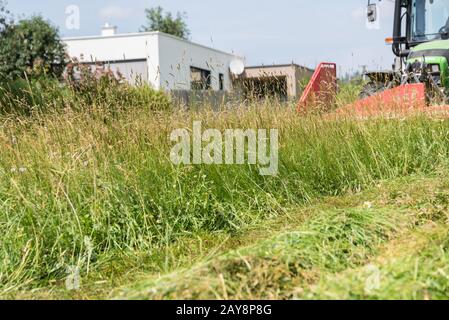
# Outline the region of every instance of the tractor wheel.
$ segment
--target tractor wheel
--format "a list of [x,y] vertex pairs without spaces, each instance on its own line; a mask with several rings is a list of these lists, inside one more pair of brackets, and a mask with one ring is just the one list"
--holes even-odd
[[371,81],[364,85],[359,95],[359,98],[362,99],[373,96],[384,91],[388,88],[386,84],[379,82]]

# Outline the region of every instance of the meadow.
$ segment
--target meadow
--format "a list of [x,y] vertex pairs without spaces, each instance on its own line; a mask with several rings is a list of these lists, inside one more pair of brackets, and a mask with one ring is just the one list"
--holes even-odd
[[[449,149],[449,121],[421,116],[363,121],[349,118],[327,119],[318,114],[298,116],[294,104],[265,101],[226,105],[219,112],[207,108],[189,111],[173,106],[168,98],[147,88],[117,90],[107,84],[83,90],[60,89],[55,83],[46,83],[51,89],[25,81],[19,89],[27,93],[23,96],[6,91],[0,100],[3,110],[0,121],[0,296],[4,298],[60,299],[65,298],[91,299],[252,298],[312,299],[329,298],[447,298],[449,283],[448,259]],[[170,134],[174,129],[191,128],[193,121],[202,121],[203,128],[230,129],[277,128],[280,134],[279,173],[275,176],[260,176],[258,165],[173,165],[170,161]],[[354,98],[354,87],[342,88],[337,104]]]

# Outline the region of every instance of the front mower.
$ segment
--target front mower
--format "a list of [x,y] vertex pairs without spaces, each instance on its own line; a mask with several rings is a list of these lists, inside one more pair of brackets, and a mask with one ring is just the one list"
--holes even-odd
[[[387,43],[391,44],[393,52],[396,57],[392,70],[369,72],[365,74],[369,80],[360,93],[360,100],[353,107],[358,110],[373,109],[375,104],[391,105],[393,103],[402,108],[410,108],[414,105],[421,107],[423,103],[427,105],[440,105],[449,103],[449,0],[395,0],[394,13],[393,37],[386,39]],[[378,9],[373,0],[368,0],[367,17],[369,22],[374,23],[378,18]],[[307,100],[318,93],[307,93],[308,97],[303,96],[301,101]],[[298,108],[304,109],[303,102]]]

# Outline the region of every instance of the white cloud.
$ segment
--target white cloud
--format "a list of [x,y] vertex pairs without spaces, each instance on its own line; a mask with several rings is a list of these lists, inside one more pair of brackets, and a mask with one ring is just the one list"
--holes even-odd
[[115,5],[111,5],[104,7],[100,10],[99,14],[102,19],[125,19],[130,17],[133,13],[133,9],[131,8],[125,8]]

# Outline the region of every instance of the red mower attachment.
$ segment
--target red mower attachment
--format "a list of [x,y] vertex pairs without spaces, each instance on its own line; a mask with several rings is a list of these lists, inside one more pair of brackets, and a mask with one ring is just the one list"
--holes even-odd
[[382,92],[373,96],[365,98],[354,103],[336,110],[337,114],[353,115],[357,117],[365,117],[382,116],[391,117],[407,115],[416,111],[424,111],[426,108],[426,91],[425,84],[419,83],[417,84],[405,84]]
[[416,115],[425,115],[437,118],[449,118],[449,105],[427,105],[426,85],[422,83],[416,84],[405,84],[382,92],[378,94],[358,101],[350,105],[338,109],[331,115],[339,117],[351,117],[359,119],[386,118],[390,119]]
[[[334,118],[347,117],[364,118],[383,117],[390,118],[401,117],[420,113],[440,117],[449,117],[449,106],[443,105],[428,106],[426,96],[426,85],[422,83],[415,84],[406,84],[390,89],[384,91],[370,97],[359,100],[354,103],[347,105],[327,114],[327,117]],[[337,76],[335,63],[320,63],[318,67],[315,71],[300,100],[297,109],[299,113],[303,113],[315,110],[322,111],[328,111],[335,104],[337,91]]]
[[297,108],[298,112],[303,112],[308,111],[312,108],[323,108],[330,107],[335,100],[337,89],[337,67],[335,63],[328,63],[324,62],[319,64],[312,77],[309,83],[304,91]]

